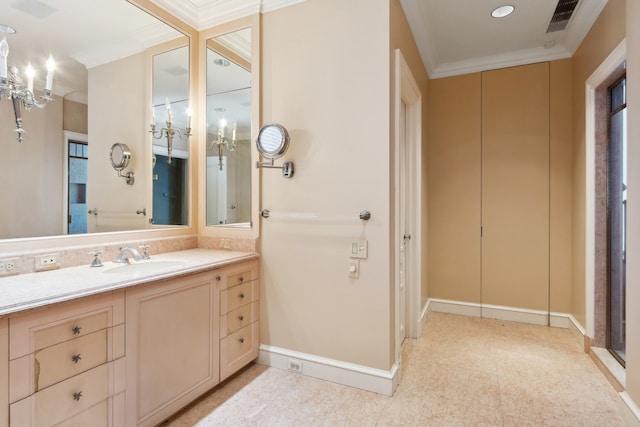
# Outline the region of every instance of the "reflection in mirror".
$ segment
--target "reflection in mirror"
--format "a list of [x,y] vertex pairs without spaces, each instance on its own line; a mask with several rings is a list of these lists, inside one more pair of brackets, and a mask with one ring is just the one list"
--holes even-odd
[[154,55],[152,67],[152,92],[153,140],[152,167],[153,205],[152,222],[156,225],[187,225],[189,196],[188,185],[188,162],[189,140],[187,135],[191,126],[191,113],[189,109],[189,46],[184,46]]
[[207,145],[206,168],[206,226],[249,224],[251,220],[251,57],[251,28],[245,28],[207,40]]
[[[5,189],[0,207],[0,239],[51,236],[79,233],[128,230],[149,227],[148,217],[137,212],[144,211],[146,200],[150,200],[150,161],[142,155],[149,152],[149,124],[143,119],[149,115],[145,49],[186,36],[124,0],[97,0],[85,1],[61,0],[45,4],[41,2],[7,2],[2,9],[1,24],[16,28],[16,34],[6,35],[9,48],[9,65],[15,65],[25,80],[25,69],[30,62],[36,73],[33,84],[37,99],[46,83],[46,61],[51,53],[57,64],[53,80],[53,100],[45,108],[22,112],[24,139],[22,143],[16,142],[16,122],[11,101],[0,100],[0,139],[3,155],[3,166],[0,170],[0,182],[11,183]],[[139,178],[134,185],[127,185],[113,171],[109,158],[110,147],[116,143],[127,144],[132,152],[130,167]]]

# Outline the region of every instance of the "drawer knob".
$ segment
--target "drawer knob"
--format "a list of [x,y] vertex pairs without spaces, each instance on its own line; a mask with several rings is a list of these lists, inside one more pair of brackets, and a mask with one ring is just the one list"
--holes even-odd
[[242,299],[246,298],[245,297],[245,294],[243,293],[242,293],[238,296]]
[[80,334],[81,328],[80,326],[74,326],[72,329],[72,333],[75,335]]
[[239,282],[243,282],[244,280],[243,276],[240,276],[239,278]]
[[79,354],[74,354],[72,357],[72,361],[77,364],[81,359],[81,355]]
[[240,337],[239,340],[240,343],[244,343],[244,338],[242,337]]
[[244,320],[244,316],[242,315],[240,315],[239,318],[240,321],[243,321]]
[[219,275],[215,277],[216,282],[217,281],[221,281],[221,275],[220,277]]
[[75,392],[73,395],[73,399],[74,401],[78,401],[80,400],[82,396],[82,392],[80,390],[79,392]]

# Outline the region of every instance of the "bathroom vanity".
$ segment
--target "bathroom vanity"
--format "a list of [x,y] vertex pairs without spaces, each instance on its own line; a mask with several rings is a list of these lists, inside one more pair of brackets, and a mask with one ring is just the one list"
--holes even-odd
[[259,341],[259,262],[256,254],[215,250],[196,249],[153,256],[151,260],[129,265],[106,264],[101,268],[77,267],[0,279],[0,379],[0,426],[90,425],[95,426],[154,426],[170,416],[257,357]]

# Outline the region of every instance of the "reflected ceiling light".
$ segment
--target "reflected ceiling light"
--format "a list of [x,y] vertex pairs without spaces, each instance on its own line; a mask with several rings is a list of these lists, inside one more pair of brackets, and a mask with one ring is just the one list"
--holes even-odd
[[502,18],[507,16],[514,12],[514,6],[510,5],[506,5],[498,7],[491,12],[491,16],[495,18]]
[[16,30],[15,29],[11,27],[6,25],[0,24],[0,32],[7,34],[15,34],[16,32]]
[[230,66],[230,61],[227,60],[222,58],[218,58],[214,60],[213,63],[218,66],[226,67]]

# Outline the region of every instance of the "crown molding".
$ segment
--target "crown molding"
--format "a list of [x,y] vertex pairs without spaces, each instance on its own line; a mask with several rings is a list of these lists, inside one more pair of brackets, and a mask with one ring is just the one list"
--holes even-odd
[[471,73],[536,63],[568,58],[572,56],[572,52],[570,52],[562,46],[556,46],[550,49],[540,48],[529,49],[502,54],[454,62],[446,63],[439,66],[429,75],[431,79],[441,78]]
[[306,0],[210,0],[198,6],[191,1],[176,2],[175,0],[151,0],[152,2],[166,10],[195,28],[199,31],[218,25],[258,13],[265,13],[305,1]]

